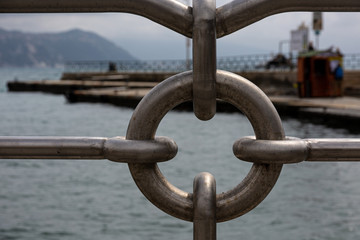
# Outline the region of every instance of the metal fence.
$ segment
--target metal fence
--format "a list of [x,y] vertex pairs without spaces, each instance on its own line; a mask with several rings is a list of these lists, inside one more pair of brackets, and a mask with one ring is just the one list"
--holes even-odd
[[[70,61],[65,63],[65,72],[103,72],[110,71],[115,69],[119,72],[182,72],[188,70],[189,63],[185,60],[130,60],[110,61],[105,61]],[[191,60],[190,65],[191,67],[192,62]]]
[[343,58],[344,69],[349,70],[360,70],[360,55],[359,53],[357,54],[345,54]]
[[[142,72],[146,73],[155,72],[168,72],[175,73],[192,70],[192,60],[123,60],[115,61],[105,60],[103,61],[69,61],[65,63],[65,72],[106,72],[110,70],[111,66],[118,72]],[[291,70],[296,69],[297,63],[297,56],[293,56],[289,54],[284,55],[290,64],[274,65],[269,64],[278,55],[274,54],[254,54],[252,55],[241,55],[237,56],[221,57],[217,59],[217,68],[220,69],[233,72],[255,71],[274,70]],[[343,59],[344,69],[349,70],[360,70],[360,54],[344,54]]]
[[[194,223],[193,237],[197,240],[216,240],[216,223],[231,220],[249,212],[264,200],[278,180],[283,164],[298,163],[306,161],[360,161],[360,139],[296,139],[286,136],[279,115],[269,99],[262,91],[249,81],[235,74],[217,69],[223,65],[216,66],[216,37],[221,37],[232,33],[265,17],[281,12],[296,11],[360,11],[360,0],[348,0],[339,5],[339,0],[320,0],[316,1],[300,0],[235,0],[216,9],[214,0],[194,0],[192,8],[175,0],[137,0],[135,5],[133,0],[80,0],[76,1],[42,0],[25,1],[4,0],[0,2],[0,12],[8,13],[21,12],[126,12],[141,15],[193,39],[193,72],[184,72],[171,77],[156,86],[144,97],[135,110],[128,126],[126,137],[105,138],[101,137],[50,137],[4,136],[0,137],[0,158],[14,159],[23,158],[58,159],[108,159],[112,161],[127,163],[134,181],[143,194],[157,207],[170,215]],[[181,103],[193,100],[195,116],[202,120],[209,120],[216,114],[216,98],[234,104],[250,121],[256,137],[241,137],[233,146],[233,152],[241,160],[254,163],[247,176],[235,188],[217,194],[214,177],[207,173],[201,173],[195,177],[193,193],[188,193],[173,186],[162,174],[158,167],[158,162],[171,160],[177,154],[177,145],[172,139],[165,137],[156,137],[157,128],[166,113]],[[253,60],[240,58],[227,61],[225,69],[236,69],[235,62],[247,62],[236,70],[255,68],[268,59],[259,57]],[[147,65],[135,64],[135,69],[147,69]],[[356,57],[350,59],[349,66],[358,62]],[[177,71],[182,71],[177,68],[172,68]]]
[[[105,60],[103,61],[69,61],[65,63],[65,72],[105,72],[111,70],[111,68],[116,69],[117,72],[168,72],[175,73],[192,70],[193,60],[123,60],[115,61]],[[217,66],[219,69],[236,72],[241,71],[263,70],[266,68],[266,64],[274,58],[274,54],[259,54],[255,55],[249,55],[226,57],[217,58]]]

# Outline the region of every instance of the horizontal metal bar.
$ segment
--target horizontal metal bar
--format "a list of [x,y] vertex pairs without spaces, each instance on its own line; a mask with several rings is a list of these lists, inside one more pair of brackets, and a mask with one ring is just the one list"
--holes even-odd
[[217,25],[217,37],[219,38],[232,33],[264,18],[272,15],[285,12],[300,11],[346,12],[356,12],[360,11],[360,0],[341,0],[343,1],[335,0],[234,0],[218,8],[216,17]]
[[62,158],[73,159],[100,159],[104,158],[103,147],[106,138],[72,137],[24,137],[0,137],[0,158],[13,158],[28,159],[37,158],[41,159],[45,158],[58,159]]
[[360,139],[343,139],[304,139],[307,143],[309,151],[306,161],[360,161]]
[[233,150],[236,157],[242,160],[255,163],[279,163],[283,164],[290,163],[296,163],[304,161],[328,161],[332,162],[337,161],[360,161],[360,139],[346,139],[342,138],[336,139],[303,139],[289,138],[285,140],[257,140],[252,137],[246,137],[236,141],[233,146]]
[[177,153],[178,148],[176,143],[171,139],[167,137],[157,137],[153,140],[128,140],[123,137],[118,137],[114,138],[111,138],[106,141],[104,145],[104,157],[112,161],[118,162],[137,163],[141,163],[160,162],[167,161],[175,157]]
[[[176,0],[82,0],[36,0],[32,1],[16,0],[0,0],[0,13],[64,13],[87,12],[125,12],[140,15],[169,28],[187,37],[192,37],[193,21],[192,8]],[[223,37],[262,19],[275,14],[294,11],[321,11],[344,12],[356,12],[360,11],[360,1],[356,0],[320,0],[316,1],[310,0],[235,0],[216,9],[216,26],[217,38]]]
[[108,138],[94,137],[22,137],[0,137],[0,158],[3,159],[108,159],[115,162],[138,163],[160,162],[172,159],[177,154],[177,144],[172,140],[165,137],[158,137],[153,140],[142,141],[140,140],[127,140],[123,137]]
[[94,0],[0,0],[0,13],[68,13],[91,12],[123,12],[130,13],[142,16],[169,28],[179,33],[188,37],[192,37],[192,28],[193,18],[190,7],[176,0]]

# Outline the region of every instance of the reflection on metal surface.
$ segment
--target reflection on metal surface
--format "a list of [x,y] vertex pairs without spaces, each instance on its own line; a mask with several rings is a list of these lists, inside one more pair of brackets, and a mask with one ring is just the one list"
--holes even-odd
[[158,137],[150,141],[135,141],[127,140],[123,137],[108,138],[92,137],[28,137],[22,136],[20,137],[0,137],[0,159],[16,159],[20,158],[25,159],[108,159],[112,161],[119,162],[145,163],[152,162],[160,162],[172,159],[177,154],[177,146],[174,141],[166,137]]
[[245,137],[235,142],[233,147],[234,153],[239,159],[255,163],[280,163],[284,164],[291,163],[296,163],[304,161],[325,161],[330,162],[335,161],[339,162],[344,161],[360,161],[360,139],[304,139],[288,138],[285,140],[280,141],[262,140],[257,140],[254,138]]
[[2,0],[0,3],[0,13],[70,13],[93,12],[125,12],[143,16],[151,20],[169,28],[186,36],[191,37],[192,35],[192,27],[193,17],[191,13],[191,8],[180,2],[175,0],[123,0],[78,0],[74,1],[70,0],[36,0],[32,1],[22,0]]
[[[218,70],[216,75],[217,87],[217,98],[231,103],[246,115],[252,124],[255,134],[258,139],[280,140],[284,138],[284,134],[281,121],[273,105],[263,92],[253,84],[238,75]],[[167,112],[177,105],[192,99],[192,72],[185,72],[169,78],[155,87],[144,97],[135,110],[128,126],[127,139],[136,140],[150,140],[154,138],[158,125]],[[281,171],[282,164],[254,164],[247,176],[240,184],[226,192],[217,195],[217,222],[227,221],[242,215],[254,208],[263,200],[273,187]],[[193,210],[192,195],[177,188],[167,181],[158,168],[156,164],[130,164],[129,168],[138,187],[151,202],[162,210],[173,216],[189,221],[193,220]]]
[[195,115],[201,120],[209,120],[216,114],[216,96],[215,81],[216,75],[216,43],[215,20],[215,0],[193,0],[193,7],[194,20],[193,33],[193,102]]
[[215,178],[209,173],[200,173],[195,177],[194,182],[193,198],[194,206],[194,217],[193,221],[194,231],[194,240],[216,240],[216,185]]
[[[13,0],[2,0],[0,3],[0,12],[5,13],[44,13],[79,12],[125,12],[140,15],[148,18],[188,37],[192,37],[192,31],[193,17],[191,7],[187,6],[176,0],[139,0],[135,1],[131,0],[80,0],[76,1],[66,0],[37,0],[33,1]],[[219,38],[232,33],[266,17],[279,13],[295,11],[324,11],[347,12],[353,12],[360,11],[360,2],[357,0],[345,0],[341,1],[335,0],[321,0],[317,1],[305,0],[234,0],[216,9],[216,27],[217,37]]]

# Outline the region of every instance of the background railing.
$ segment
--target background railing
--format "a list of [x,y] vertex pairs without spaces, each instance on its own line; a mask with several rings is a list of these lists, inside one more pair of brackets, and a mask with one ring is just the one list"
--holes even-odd
[[[110,65],[118,72],[181,72],[192,69],[192,60],[129,60],[109,61],[103,60],[105,61],[69,61],[65,63],[65,72],[105,72],[109,71]],[[279,64],[276,64],[273,60],[279,55],[275,54],[255,54],[253,55],[245,55],[225,57],[219,57],[217,60],[217,68],[223,70],[235,72],[252,71],[275,70],[287,70],[296,69],[297,61],[297,56],[292,56],[289,54],[284,54],[286,61]],[[355,54],[345,54],[343,58],[344,69],[349,70],[360,70],[360,53]]]
[[343,61],[344,65],[344,68],[348,70],[360,70],[360,55],[359,53],[357,54],[348,54],[344,55]]

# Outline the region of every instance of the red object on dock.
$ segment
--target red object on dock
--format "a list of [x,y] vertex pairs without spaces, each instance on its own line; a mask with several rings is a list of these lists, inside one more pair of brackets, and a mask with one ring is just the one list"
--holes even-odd
[[343,76],[339,77],[337,76],[336,72],[339,71],[343,72],[342,54],[328,51],[322,52],[313,51],[300,55],[298,58],[298,70],[297,77],[298,91],[299,97],[333,97],[342,96],[342,86]]

